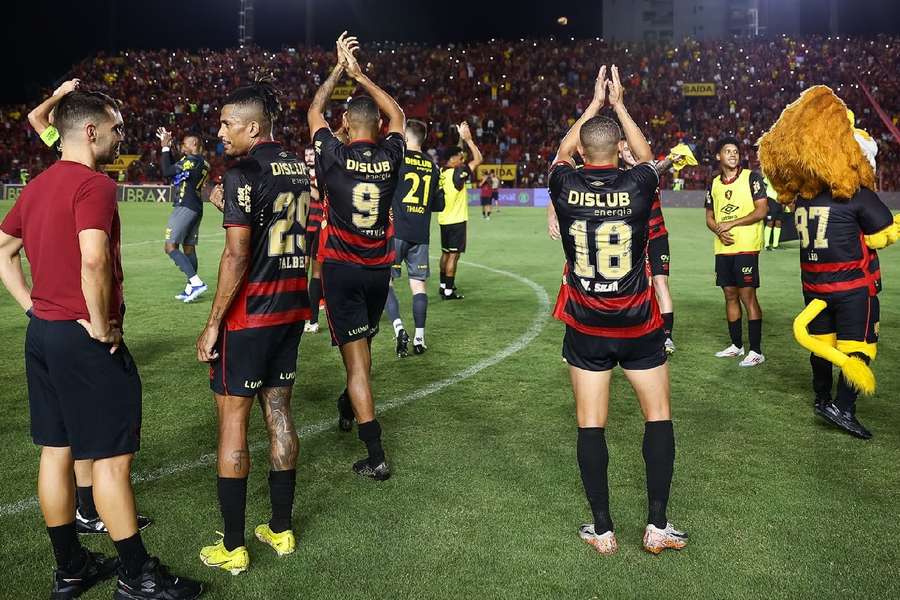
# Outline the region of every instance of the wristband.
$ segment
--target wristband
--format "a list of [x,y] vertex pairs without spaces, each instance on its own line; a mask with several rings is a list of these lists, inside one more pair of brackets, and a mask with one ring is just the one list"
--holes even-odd
[[168,146],[164,146],[163,148],[162,146],[161,152],[165,153],[166,152],[170,152],[170,147]]
[[41,139],[47,146],[52,148],[57,142],[60,136],[58,130],[52,125],[50,125],[41,132],[39,136]]

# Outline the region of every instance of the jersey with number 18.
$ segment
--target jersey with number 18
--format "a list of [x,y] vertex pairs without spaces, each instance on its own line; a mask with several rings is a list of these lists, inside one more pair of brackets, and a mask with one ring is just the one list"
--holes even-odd
[[662,320],[650,280],[650,267],[647,258],[649,223],[653,201],[658,184],[656,168],[646,162],[626,171],[607,165],[576,168],[564,161],[553,165],[550,174],[550,196],[558,218],[566,261],[562,283],[554,312],[555,317],[584,334],[610,338],[637,338],[653,332],[662,326]]
[[321,228],[318,259],[324,262],[341,263],[373,268],[389,268],[394,261],[393,228],[389,214],[405,149],[405,141],[402,134],[390,133],[380,143],[373,140],[357,140],[345,146],[326,126],[315,132],[314,143],[320,171],[316,174],[328,190],[329,201]]

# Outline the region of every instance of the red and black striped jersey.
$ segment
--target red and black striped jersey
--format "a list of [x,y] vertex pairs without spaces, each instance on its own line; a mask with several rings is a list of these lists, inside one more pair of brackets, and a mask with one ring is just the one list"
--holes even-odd
[[865,288],[874,296],[880,289],[880,271],[878,267],[877,254],[866,246],[864,236],[879,232],[891,224],[893,218],[890,211],[874,192],[862,187],[850,200],[832,198],[830,191],[824,192],[812,200],[797,198],[794,218],[801,245],[801,276],[804,293],[813,297],[823,297]]
[[668,234],[667,230],[665,226],[665,222],[661,206],[661,192],[657,189],[651,208],[651,211],[649,223],[649,240],[660,238]]
[[319,180],[328,190],[328,204],[320,234],[319,259],[324,262],[333,262],[379,268],[389,268],[394,261],[393,228],[389,215],[393,196],[398,183],[398,175],[405,151],[405,141],[402,134],[390,133],[380,143],[372,140],[357,140],[346,145],[336,138],[326,126],[316,132],[314,138]]
[[311,196],[309,214],[306,231],[310,234],[315,234],[320,230],[324,215],[324,208],[327,201],[325,186],[321,185],[317,177],[318,167],[314,166],[309,171],[311,190],[317,192]]
[[251,260],[245,279],[225,318],[226,327],[231,330],[271,326],[298,322],[310,317],[306,269],[306,228],[310,198],[310,185],[307,166],[292,153],[284,150],[278,143],[270,142],[256,145],[249,154],[226,172],[224,178],[224,227],[243,227],[251,229]]
[[553,316],[584,334],[610,338],[633,338],[648,334],[662,327],[662,320],[650,280],[650,270],[647,254],[651,208],[659,179],[655,168],[646,162],[626,171],[608,165],[596,166],[587,164],[577,169],[567,163],[558,163],[552,167],[550,175],[550,196],[558,218],[566,262],[562,283]]

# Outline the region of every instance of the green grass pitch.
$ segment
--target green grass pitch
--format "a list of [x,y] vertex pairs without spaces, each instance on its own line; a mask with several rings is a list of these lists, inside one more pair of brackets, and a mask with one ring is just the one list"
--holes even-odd
[[[505,209],[486,223],[472,210],[468,252],[456,278],[465,301],[440,303],[435,276],[429,284],[428,354],[397,360],[387,321],[374,344],[374,390],[378,404],[391,407],[380,416],[395,477],[383,484],[357,478],[349,467],[364,451],[356,435],[337,432],[334,400],[344,386],[341,362],[326,333],[303,337],[293,408],[302,433],[294,524],[300,540],[296,554],[280,559],[252,538],[252,527],[269,517],[265,434],[257,408],[251,425],[252,460],[247,515],[251,570],[237,577],[203,567],[197,557],[200,546],[215,541],[220,522],[215,493],[215,415],[205,367],[196,362],[194,344],[209,311],[212,292],[192,306],[173,300],[184,281],[161,247],[169,206],[122,204],[127,309],[126,336],[145,382],[142,450],[134,462],[139,509],[157,520],[145,533],[146,546],[177,571],[204,580],[211,598],[749,598],[895,598],[900,565],[900,420],[896,407],[900,390],[900,248],[883,252],[882,343],[875,369],[880,386],[875,398],[860,401],[860,418],[876,435],[869,443],[853,439],[818,422],[812,414],[807,354],[792,339],[790,323],[801,307],[796,241],[761,257],[765,365],[741,370],[735,361],[711,356],[728,344],[722,295],[714,286],[710,237],[699,209],[667,210],[673,260],[671,286],[676,308],[675,340],[679,349],[671,362],[672,397],[678,453],[669,516],[692,535],[687,550],[653,557],[639,550],[646,505],[641,447],[642,421],[636,400],[621,374],[615,375],[609,427],[611,503],[621,550],[604,559],[576,537],[577,526],[590,518],[576,466],[574,407],[566,369],[560,357],[563,326],[548,316],[562,274],[562,248],[547,237],[542,209]],[[41,598],[47,595],[52,569],[50,546],[34,500],[38,452],[31,443],[22,350],[26,318],[5,293],[0,298],[0,390],[0,555],[3,567],[1,598]],[[201,277],[213,284],[224,235],[216,211],[208,209],[199,248]],[[411,327],[408,286],[398,286],[404,317]],[[109,539],[87,539],[88,548],[112,553]],[[110,598],[111,581],[83,597]]]

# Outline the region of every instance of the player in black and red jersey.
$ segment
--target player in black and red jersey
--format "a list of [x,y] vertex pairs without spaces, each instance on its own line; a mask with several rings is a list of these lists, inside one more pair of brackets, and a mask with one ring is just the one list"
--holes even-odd
[[321,264],[317,256],[319,233],[324,216],[324,207],[327,200],[324,187],[318,182],[314,147],[307,147],[304,154],[304,161],[309,171],[311,190],[311,197],[307,227],[307,252],[309,263],[309,296],[311,313],[304,330],[308,333],[318,333],[319,327],[318,323],[320,303],[322,297],[321,278]]
[[[307,115],[320,169],[318,176],[328,189],[329,202],[320,234],[319,259],[323,261],[322,281],[333,344],[339,346],[347,373],[347,386],[338,401],[340,429],[350,430],[354,416],[359,426],[359,438],[367,446],[368,456],[352,465],[355,473],[379,480],[388,479],[390,472],[381,442],[381,428],[376,418],[370,380],[372,337],[377,334],[379,321],[387,298],[391,266],[394,262],[393,229],[389,214],[405,149],[405,117],[398,104],[363,73],[354,56],[359,47],[355,37],[347,37],[345,31],[337,41],[338,63],[316,94]],[[345,145],[332,133],[324,116],[325,107],[339,79],[345,71],[370,95],[353,97],[342,120],[351,141]],[[377,142],[382,123],[379,109],[388,117],[388,136]]]
[[[891,226],[893,219],[891,212],[875,193],[862,187],[850,200],[833,197],[828,190],[810,200],[797,197],[794,218],[801,245],[801,279],[806,304],[817,298],[826,301],[827,307],[809,324],[809,332],[845,354],[856,357],[867,363],[876,358],[880,310],[878,294],[881,288],[880,270],[872,267],[878,256],[870,246],[879,247],[869,238]],[[839,378],[835,397],[832,401],[832,363],[811,353],[810,358],[815,396],[815,413],[850,434],[863,439],[872,438],[871,432],[858,421],[855,415],[858,392],[848,382],[842,374]]]
[[[668,284],[670,265],[670,253],[669,240],[661,205],[660,189],[657,189],[653,201],[649,223],[650,229],[649,233],[648,254],[653,284],[663,321],[663,327],[666,338],[665,343],[666,354],[674,354],[675,348],[672,336],[674,320],[673,304]],[[621,151],[622,160],[627,166],[632,167],[638,164],[626,142]]]
[[311,190],[306,165],[274,140],[272,131],[281,111],[277,92],[269,81],[261,81],[233,92],[224,100],[219,134],[228,156],[241,158],[224,176],[224,223],[226,238],[219,269],[218,284],[209,319],[197,342],[198,360],[210,363],[210,384],[217,402],[219,426],[218,461],[218,498],[224,522],[224,539],[201,550],[203,564],[238,573],[249,567],[249,557],[244,540],[245,509],[249,461],[247,429],[254,396],[259,399],[269,433],[271,470],[268,475],[273,518],[255,529],[255,536],[281,555],[293,552],[296,543],[291,527],[298,441],[291,411],[291,393],[296,374],[297,355],[304,322],[309,315],[306,267],[306,228]]
[[[612,66],[612,81],[606,82],[606,67],[602,67],[596,82],[593,100],[563,139],[550,173],[550,193],[553,211],[548,211],[551,229],[561,236],[566,259],[563,281],[553,316],[567,324],[562,353],[568,363],[575,396],[578,426],[577,455],[584,487],[595,521],[580,528],[578,535],[602,554],[613,554],[617,549],[608,503],[608,454],[604,429],[607,423],[611,373],[616,364],[621,365],[638,398],[646,421],[643,442],[649,506],[643,545],[648,552],[658,553],[667,548],[684,548],[687,536],[668,523],[666,513],[675,455],[675,444],[669,400],[669,381],[662,320],[650,280],[647,250],[650,217],[660,174],[671,165],[671,157],[657,165],[647,162],[653,158],[649,145],[623,105],[623,91],[617,68]],[[617,168],[622,130],[612,118],[597,116],[604,103],[608,87],[609,101],[624,129],[625,137],[639,164],[627,171]],[[583,157],[585,165],[577,170],[572,159],[577,150]]]

